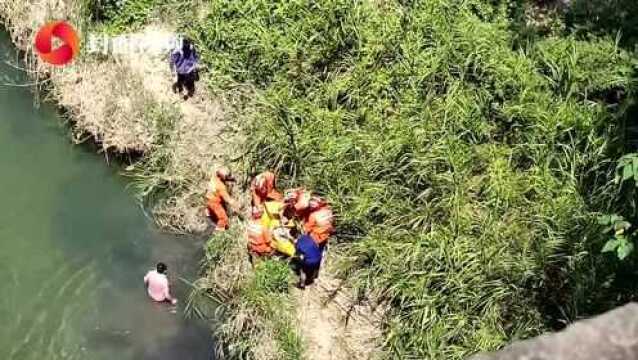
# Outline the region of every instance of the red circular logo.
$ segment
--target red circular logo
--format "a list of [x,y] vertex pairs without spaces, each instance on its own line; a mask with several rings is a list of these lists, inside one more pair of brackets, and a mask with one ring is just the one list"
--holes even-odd
[[[40,28],[35,38],[35,47],[42,60],[50,64],[60,66],[69,63],[79,53],[80,45],[79,38],[74,28],[65,21],[55,21],[47,24]],[[55,37],[62,41],[62,45],[53,50],[53,38]]]

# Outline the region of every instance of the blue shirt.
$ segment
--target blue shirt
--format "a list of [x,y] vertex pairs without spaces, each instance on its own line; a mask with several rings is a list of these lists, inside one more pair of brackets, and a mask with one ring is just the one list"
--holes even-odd
[[195,70],[198,62],[198,57],[194,48],[195,47],[191,47],[191,51],[189,56],[184,56],[182,49],[174,51],[171,55],[171,68],[175,69],[178,74],[189,74]]
[[297,240],[296,247],[296,252],[301,255],[303,255],[303,264],[312,266],[320,264],[322,257],[322,251],[313,239],[308,235],[303,235]]

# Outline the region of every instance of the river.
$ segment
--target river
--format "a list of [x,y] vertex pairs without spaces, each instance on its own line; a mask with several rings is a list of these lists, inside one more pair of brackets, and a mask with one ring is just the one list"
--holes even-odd
[[[24,74],[8,64],[7,59],[17,65],[14,50],[5,33],[0,33],[0,143],[0,317],[0,360],[110,359],[127,360],[210,359],[212,341],[205,325],[196,320],[186,320],[182,314],[187,286],[179,278],[194,279],[201,254],[201,240],[170,235],[158,231],[128,190],[126,179],[118,175],[120,169],[115,165],[108,166],[102,157],[86,147],[72,145],[55,106],[47,103],[34,108],[34,98],[29,88],[6,84],[23,84],[28,81]],[[174,290],[180,301],[176,313],[169,306],[152,303],[145,295],[142,278],[158,261],[166,261]]]

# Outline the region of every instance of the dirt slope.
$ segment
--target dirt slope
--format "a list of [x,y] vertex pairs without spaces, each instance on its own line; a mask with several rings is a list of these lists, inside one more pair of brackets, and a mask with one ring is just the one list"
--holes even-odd
[[382,357],[380,346],[381,333],[380,329],[381,309],[374,311],[367,305],[355,305],[347,290],[340,289],[340,282],[330,276],[329,272],[324,272],[315,284],[304,291],[296,290],[294,294],[296,299],[297,317],[300,330],[306,342],[308,359],[317,360],[378,359]]

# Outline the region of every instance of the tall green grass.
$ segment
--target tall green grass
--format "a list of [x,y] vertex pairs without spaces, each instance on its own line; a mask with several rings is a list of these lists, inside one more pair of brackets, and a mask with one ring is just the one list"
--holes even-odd
[[89,3],[90,15],[94,20],[102,22],[108,25],[106,30],[116,33],[135,30],[146,23],[160,12],[161,8],[169,4],[167,0],[101,0],[95,1],[81,0]]
[[614,111],[606,101],[610,92],[631,87],[631,59],[608,38],[581,40],[571,35],[542,38],[521,47],[515,46],[507,1],[293,1],[283,2],[226,0],[209,3],[207,18],[185,27],[197,41],[204,60],[215,73],[215,86],[248,82],[260,89],[257,108],[246,108],[253,162],[259,167],[279,169],[289,184],[309,186],[329,198],[339,215],[337,241],[342,254],[341,273],[356,287],[392,305],[387,321],[385,346],[398,358],[458,359],[476,351],[496,349],[512,339],[530,337],[562,321],[569,321],[585,312],[587,278],[597,262],[600,240],[590,188],[601,163],[607,161],[608,134],[614,133]]
[[[249,135],[250,161],[256,168],[277,168],[288,185],[306,185],[330,199],[339,217],[336,250],[342,255],[338,270],[356,289],[391,305],[385,326],[385,347],[394,358],[459,359],[478,351],[495,349],[514,339],[529,337],[635,297],[637,280],[631,269],[637,258],[622,264],[599,252],[607,239],[595,221],[598,213],[619,210],[613,183],[616,136],[623,129],[619,120],[623,106],[616,104],[632,94],[635,59],[618,48],[614,37],[596,37],[588,32],[598,26],[584,21],[577,7],[567,25],[556,24],[552,30],[534,34],[531,26],[522,35],[517,11],[524,2],[515,0],[313,1],[220,0],[204,2],[179,2],[181,28],[195,40],[214,88],[228,89],[240,84],[253,84],[258,98],[242,110]],[[285,297],[259,280],[262,273],[279,274],[275,269],[259,270],[250,284],[242,287],[238,309],[259,309],[265,294],[274,294],[285,303]],[[292,338],[289,353],[297,354],[298,341],[285,330],[281,339]],[[150,0],[138,0],[142,14],[151,14]],[[244,341],[242,351],[249,351],[250,344]]]
[[[291,272],[287,262],[274,260],[257,261],[249,273],[239,269],[247,256],[244,244],[237,242],[237,238],[242,236],[239,224],[235,224],[229,232],[213,236],[207,244],[203,263],[207,276],[197,281],[194,285],[195,290],[191,296],[189,307],[204,316],[217,315],[211,323],[214,327],[214,334],[218,340],[217,349],[220,358],[239,359],[277,359],[298,360],[304,358],[304,344],[295,326],[295,314],[289,292],[293,281]],[[209,310],[211,296],[217,305],[214,312]]]

